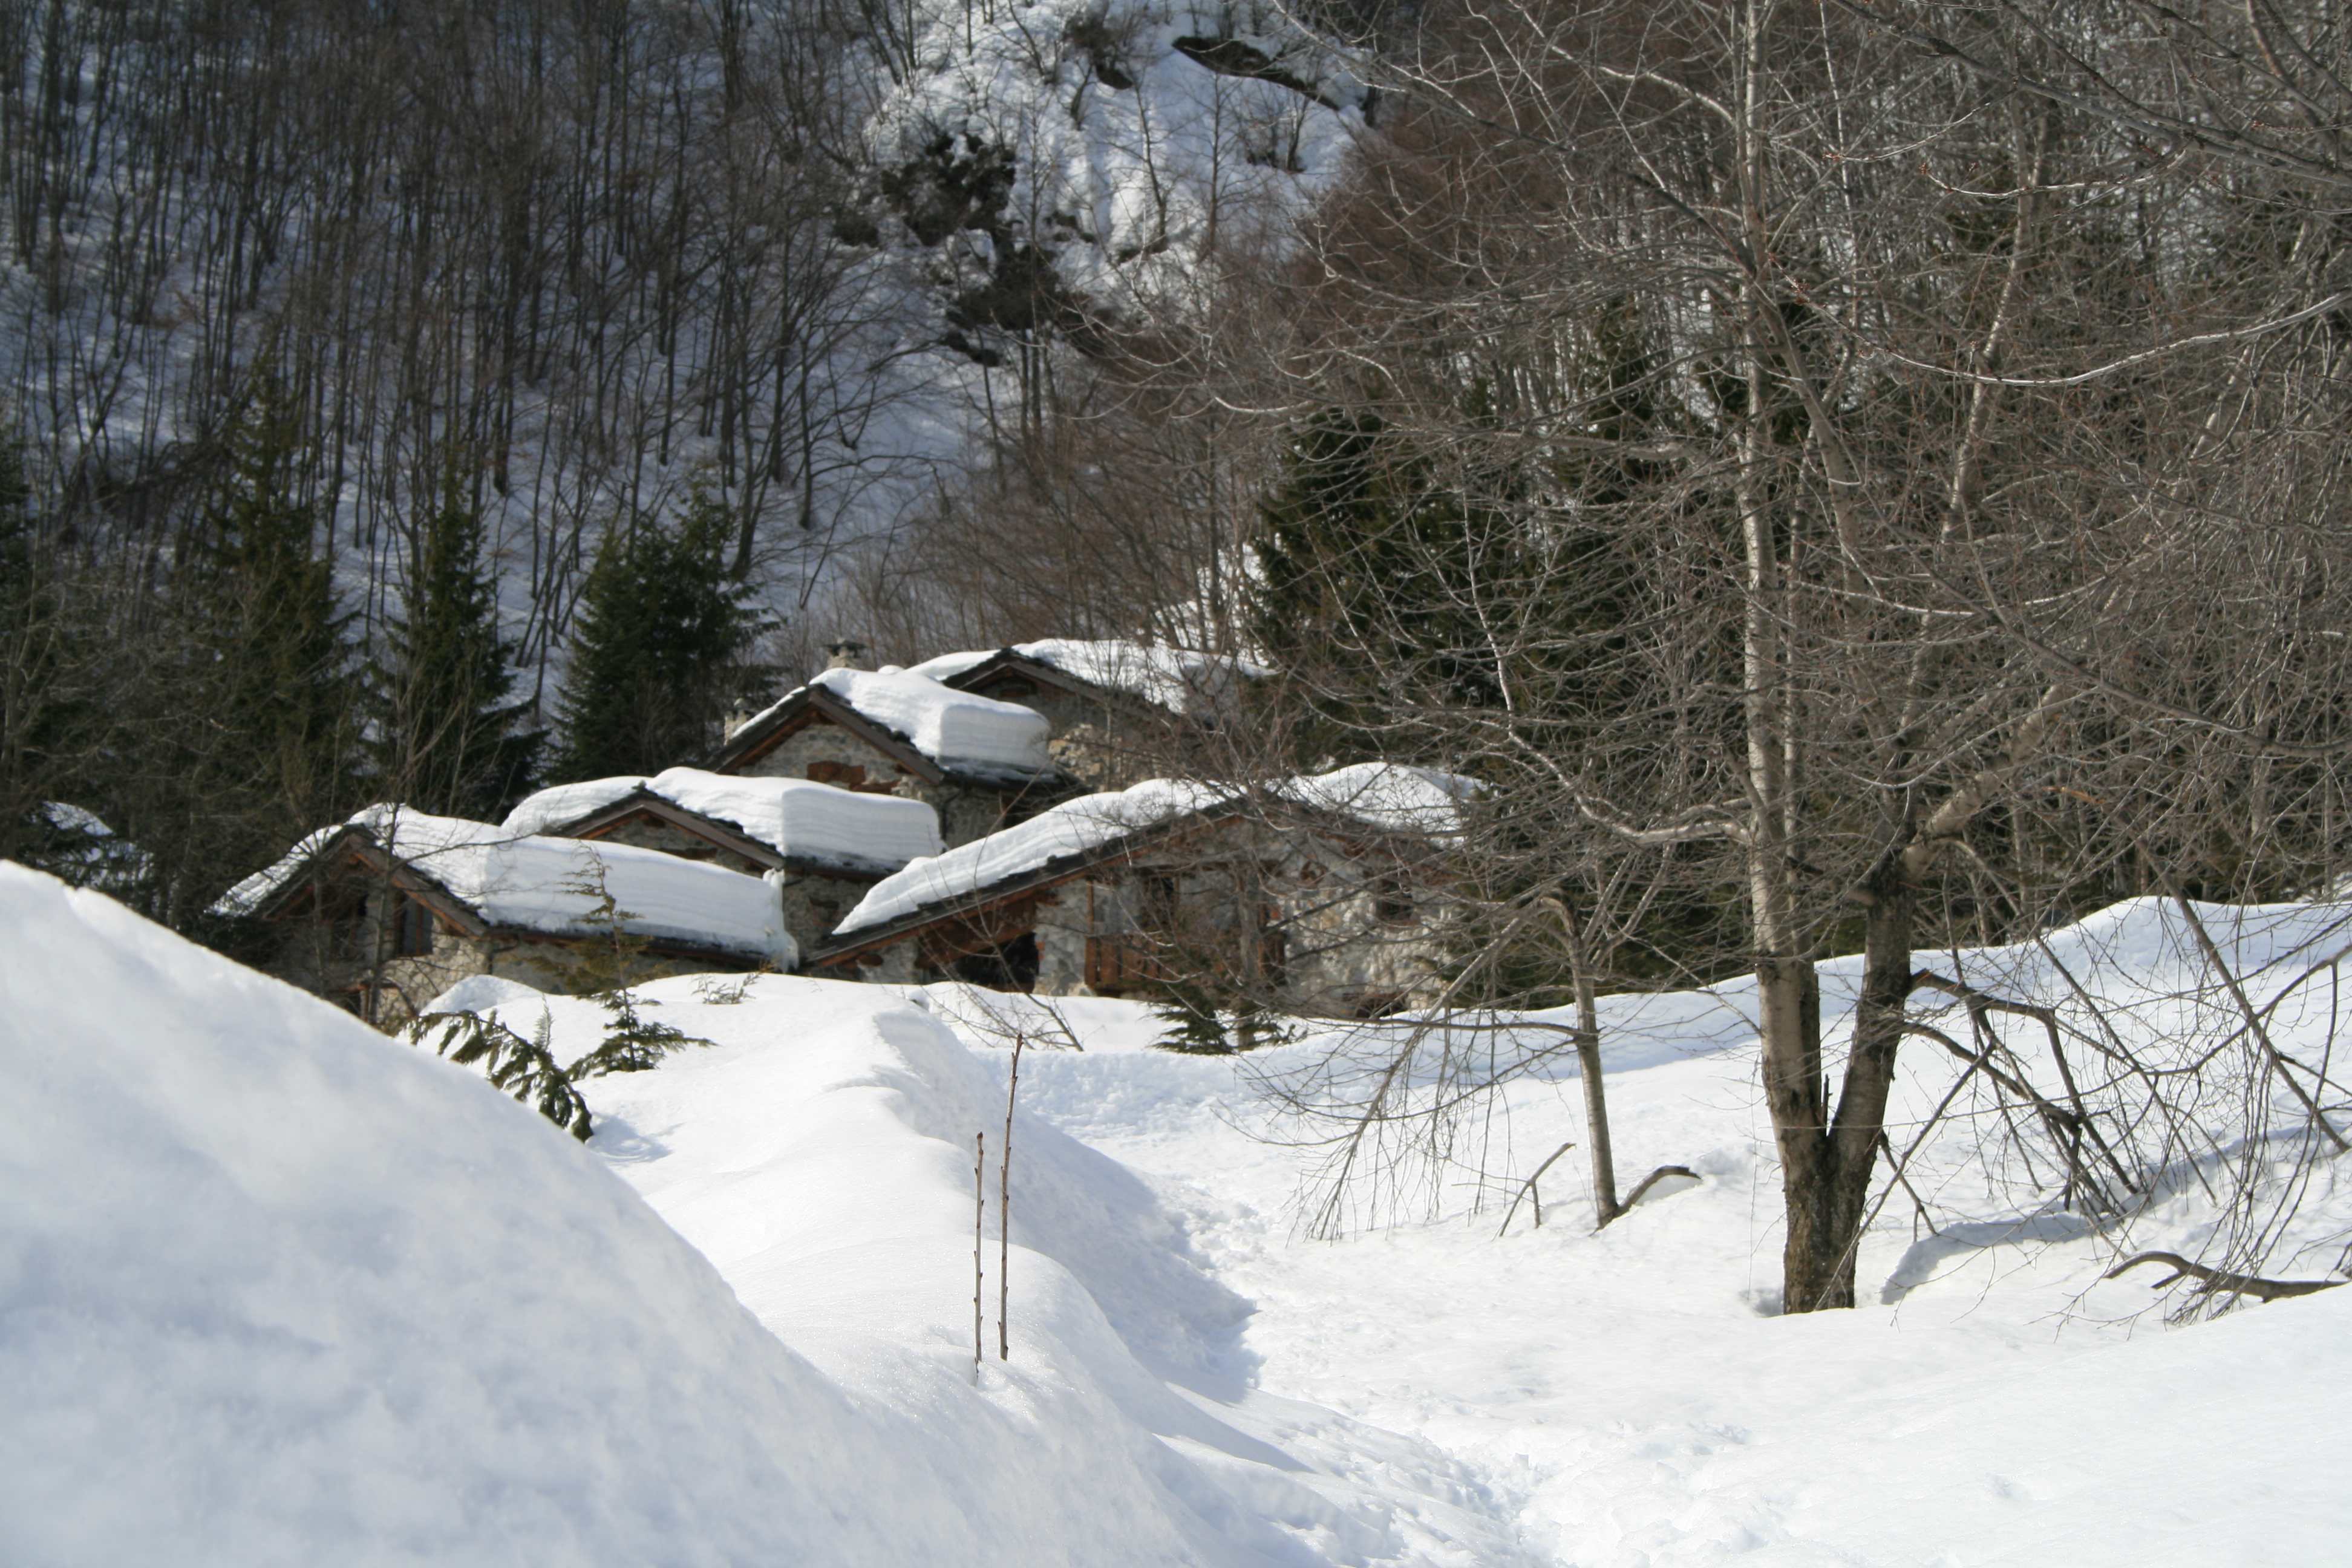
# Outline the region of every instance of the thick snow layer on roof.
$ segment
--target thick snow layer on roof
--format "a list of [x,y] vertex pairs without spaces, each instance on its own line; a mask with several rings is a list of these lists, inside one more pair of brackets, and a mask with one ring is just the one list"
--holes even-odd
[[[1197,653],[1170,647],[1116,639],[1045,639],[1011,646],[1010,650],[1108,690],[1127,693],[1181,713],[1197,715],[1218,711],[1229,702],[1237,679],[1261,678],[1268,671],[1244,661]],[[1007,650],[988,649],[949,653],[912,667],[909,672],[948,682]]]
[[837,669],[824,671],[811,681],[866,717],[907,738],[922,754],[943,765],[971,770],[1041,773],[1051,768],[1046,745],[1051,728],[1046,719],[1031,709],[952,689],[931,679],[906,671],[885,672]]
[[251,914],[300,873],[314,855],[345,827],[358,828],[405,864],[437,883],[489,925],[564,935],[594,934],[597,900],[579,884],[599,872],[632,935],[715,948],[790,967],[798,961],[794,944],[782,924],[782,900],[767,881],[712,865],[629,846],[512,834],[503,826],[425,814],[381,803],[362,810],[345,824],[311,834],[269,868],[236,885],[215,906],[216,913]]
[[1123,791],[1090,795],[1060,804],[1026,821],[908,866],[877,884],[839,925],[835,934],[845,936],[888,922],[936,904],[989,889],[1044,868],[1055,860],[1093,850],[1139,830],[1165,823],[1230,796],[1230,791],[1191,781],[1147,780]]
[[564,826],[627,797],[651,782],[646,775],[619,775],[560,784],[538,791],[523,799],[509,812],[501,826],[509,835],[529,836]]
[[[1063,803],[1029,820],[908,866],[876,885],[835,930],[845,937],[1013,880],[1069,856],[1094,850],[1123,837],[1236,795],[1233,788],[1193,781],[1149,780],[1123,791],[1090,795]],[[1363,763],[1322,774],[1291,778],[1274,786],[1273,795],[1320,810],[1343,814],[1386,831],[1412,832],[1441,838],[1460,829],[1459,807],[1479,786],[1458,775],[1389,763]]]
[[895,796],[858,793],[803,779],[738,776],[679,766],[650,778],[624,777],[557,786],[525,799],[504,824],[509,832],[536,833],[565,826],[642,790],[687,810],[731,826],[782,855],[854,868],[889,870],[942,848],[936,812],[928,804]]
[[9,1564],[511,1564],[915,1563],[980,1561],[942,1476],[997,1468],[921,1442],[919,1431],[884,1422],[757,1322],[709,1262],[569,1137],[461,1069],[147,923],[108,899],[0,863],[0,1076],[8,1085],[12,1128],[0,1149],[0,1552]]
[[[834,669],[820,673],[808,685],[822,689],[865,717],[905,739],[930,761],[959,771],[1031,777],[1051,770],[1046,746],[1051,724],[1034,710],[953,689],[926,676],[893,667],[880,671]],[[745,731],[759,726],[808,688],[798,689],[741,727]]]
[[1384,830],[1416,833],[1433,837],[1451,837],[1461,830],[1461,807],[1477,795],[1481,787],[1475,780],[1450,773],[1395,763],[1366,763],[1296,779],[1284,791],[1303,805],[1346,815]]

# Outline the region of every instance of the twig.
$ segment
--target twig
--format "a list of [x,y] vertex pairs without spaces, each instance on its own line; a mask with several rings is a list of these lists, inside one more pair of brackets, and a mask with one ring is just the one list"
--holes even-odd
[[2188,899],[2176,886],[2169,889],[2174,902],[2185,919],[2206,962],[2219,973],[2253,1038],[2264,1053],[2273,1071],[2303,1106],[2311,1122],[2318,1127],[2339,1154],[2352,1152],[2352,1145],[2327,1120],[2316,1100],[2301,1086],[2289,1069],[2292,1060],[2276,1046],[2251,1001]]
[[1575,1147],[1573,1142],[1565,1142],[1542,1163],[1521,1185],[1497,1232],[1498,1240],[1505,1234],[1521,1201],[1533,1191],[1541,1175],[1561,1156]]

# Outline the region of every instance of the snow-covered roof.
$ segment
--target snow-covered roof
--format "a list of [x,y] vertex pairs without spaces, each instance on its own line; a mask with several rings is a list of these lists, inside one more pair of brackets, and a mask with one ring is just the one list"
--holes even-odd
[[121,837],[96,814],[70,803],[51,801],[36,807],[31,815],[37,830],[36,840],[20,853],[24,862],[57,876],[72,885],[114,894],[131,894],[148,880],[152,871],[152,858],[138,846]]
[[1465,775],[1398,763],[1365,763],[1292,780],[1283,789],[1289,797],[1307,806],[1344,815],[1387,831],[1413,833],[1433,838],[1450,839],[1458,837],[1462,826],[1462,807],[1480,793],[1482,785]]
[[[833,932],[837,939],[891,923],[932,907],[997,888],[1069,858],[1099,851],[1129,836],[1243,796],[1236,788],[1193,781],[1155,779],[1119,791],[1089,795],[1062,803],[1026,821],[909,865],[875,886]],[[1407,832],[1444,840],[1460,830],[1460,805],[1477,791],[1475,782],[1454,774],[1398,764],[1361,763],[1321,774],[1295,777],[1276,784],[1266,794],[1310,809],[1346,816],[1386,832]]]
[[1065,802],[1017,825],[909,865],[877,884],[844,920],[834,934],[843,936],[887,924],[929,907],[992,889],[1068,858],[1097,850],[1142,829],[1162,825],[1233,797],[1232,792],[1206,784],[1162,779],[1145,781],[1125,790],[1091,795]]
[[822,691],[868,721],[903,739],[927,759],[947,770],[1028,779],[1052,771],[1046,745],[1051,724],[1033,709],[954,689],[923,675],[895,668],[883,671],[828,669],[750,721],[736,732],[740,741],[755,738],[805,692]]
[[943,847],[936,812],[926,803],[896,796],[858,793],[803,779],[738,776],[678,766],[651,777],[627,775],[555,786],[529,796],[509,814],[503,826],[511,834],[527,835],[559,829],[643,792],[695,814],[730,826],[782,857],[860,868],[894,870],[914,858],[939,854]]
[[1261,678],[1269,673],[1261,667],[1237,659],[1198,653],[1166,646],[1116,639],[1044,639],[997,649],[970,650],[942,655],[909,668],[908,672],[949,683],[1004,653],[1021,656],[1105,689],[1129,694],[1180,713],[1196,716],[1221,709],[1229,701],[1235,679]]
[[760,957],[788,968],[798,962],[794,942],[782,925],[782,900],[768,882],[713,865],[630,846],[515,834],[499,826],[424,814],[394,804],[379,804],[304,838],[274,865],[236,885],[215,906],[215,913],[232,916],[257,914],[303,874],[315,856],[345,832],[357,832],[442,889],[488,925],[558,935],[593,935],[597,900],[579,885],[599,870],[630,934],[650,940],[674,942]]

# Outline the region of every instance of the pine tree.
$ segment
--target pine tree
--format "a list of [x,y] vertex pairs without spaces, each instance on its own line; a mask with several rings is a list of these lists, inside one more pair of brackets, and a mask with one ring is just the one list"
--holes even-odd
[[[1333,408],[1309,420],[1291,443],[1279,485],[1262,505],[1251,617],[1255,639],[1277,668],[1299,675],[1317,724],[1301,741],[1314,762],[1369,760],[1362,738],[1399,697],[1457,706],[1488,706],[1496,700],[1496,673],[1464,589],[1498,548],[1501,531],[1369,411]],[[1350,675],[1381,671],[1381,680],[1351,691]],[[1419,689],[1401,693],[1392,687],[1401,671]]]
[[1162,999],[1152,1006],[1152,1015],[1169,1027],[1151,1043],[1157,1047],[1182,1054],[1231,1055],[1237,1049],[1212,994],[1204,985],[1181,981],[1168,984]]
[[438,503],[419,531],[403,616],[389,621],[381,655],[370,670],[371,712],[376,726],[370,748],[381,793],[432,813],[494,821],[525,791],[544,735],[526,724],[531,703],[509,700],[511,647],[499,638],[497,582],[483,560],[483,521],[453,461],[444,479]]
[[299,421],[287,390],[266,367],[226,437],[226,474],[199,516],[173,586],[189,655],[188,764],[182,784],[197,826],[190,840],[195,882],[221,885],[265,863],[297,835],[352,810],[359,792],[360,685],[346,632],[351,616],[338,606],[332,558],[316,545],[314,509],[300,496]]
[[569,668],[559,701],[565,742],[552,773],[561,780],[650,773],[697,758],[712,747],[760,621],[746,602],[749,589],[729,578],[726,553],[729,521],[719,498],[698,486],[675,531],[651,519],[608,534],[590,573],[572,638]]

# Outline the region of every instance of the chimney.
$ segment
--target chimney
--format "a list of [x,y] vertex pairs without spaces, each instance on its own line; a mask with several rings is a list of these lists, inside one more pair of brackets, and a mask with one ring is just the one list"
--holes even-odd
[[841,669],[862,670],[867,668],[863,660],[868,651],[867,646],[859,641],[844,639],[827,645],[826,651],[828,658],[827,669]]

